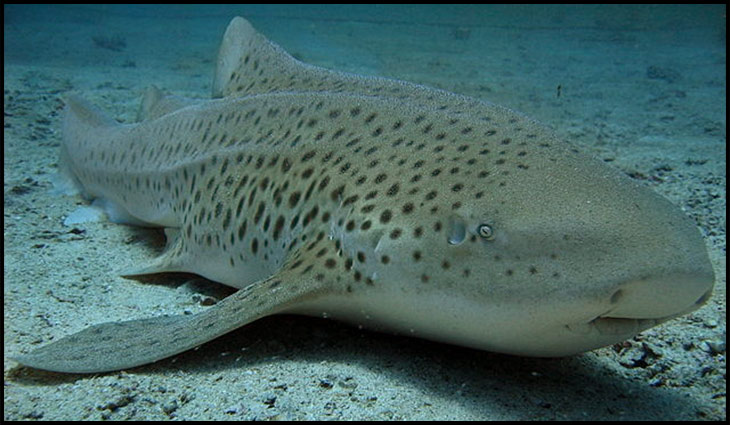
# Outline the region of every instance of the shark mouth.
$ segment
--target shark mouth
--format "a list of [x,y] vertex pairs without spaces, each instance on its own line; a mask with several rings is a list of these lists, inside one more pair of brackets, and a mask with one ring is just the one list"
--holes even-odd
[[611,310],[610,310],[583,322],[565,325],[565,328],[574,333],[581,335],[587,335],[593,332],[606,336],[632,336],[642,331],[672,319],[689,313],[699,308],[710,298],[712,292],[710,289],[700,297],[695,303],[684,309],[670,315],[654,318],[611,317]]
[[611,318],[613,317],[597,317],[587,322],[565,325],[565,328],[574,333],[581,335],[587,335],[595,332],[596,333],[607,336],[612,335],[618,336],[623,335],[632,336],[646,329],[650,328],[676,316],[670,316],[665,318],[653,319]]

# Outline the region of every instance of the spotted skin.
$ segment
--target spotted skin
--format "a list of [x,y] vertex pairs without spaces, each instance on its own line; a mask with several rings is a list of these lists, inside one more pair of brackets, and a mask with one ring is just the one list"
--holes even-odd
[[162,256],[126,275],[179,271],[195,273],[241,290],[200,314],[100,324],[15,358],[23,365],[54,371],[84,373],[118,370],[157,361],[196,346],[261,317],[282,312],[326,316],[368,327],[495,351],[534,356],[569,355],[620,341],[649,327],[698,308],[709,298],[714,278],[702,239],[694,225],[668,201],[556,138],[548,129],[514,111],[466,97],[405,82],[340,73],[302,64],[259,34],[242,17],[232,20],[220,48],[212,101],[171,98],[152,88],[144,98],[138,123],[119,125],[79,98],[68,96],[60,167],[63,175],[86,197],[101,199],[113,221],[165,227],[169,245]]

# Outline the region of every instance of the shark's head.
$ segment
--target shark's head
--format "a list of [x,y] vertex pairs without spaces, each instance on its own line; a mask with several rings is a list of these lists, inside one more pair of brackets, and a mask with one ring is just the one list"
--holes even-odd
[[[604,164],[581,154],[526,121],[520,135],[506,135],[482,149],[478,143],[453,144],[440,152],[437,159],[424,154],[421,169],[406,168],[398,175],[402,182],[411,182],[419,174],[418,183],[402,185],[399,196],[373,212],[393,211],[382,231],[368,233],[369,240],[345,241],[343,245],[369,246],[368,258],[376,257],[362,266],[363,277],[371,276],[374,286],[388,287],[390,281],[411,282],[397,287],[399,294],[408,292],[407,298],[387,292],[362,307],[369,317],[386,316],[385,327],[409,331],[415,335],[494,351],[535,356],[557,356],[573,354],[623,341],[643,330],[700,307],[710,296],[715,278],[702,237],[696,226],[677,206]],[[531,130],[542,131],[540,142],[520,143]]]
[[501,319],[506,333],[486,340],[500,351],[545,356],[571,354],[621,341],[647,328],[698,308],[709,298],[714,281],[713,271],[698,229],[681,210],[662,197],[595,161],[567,153],[558,160],[532,161],[527,169],[521,170],[519,157],[508,156],[501,170],[510,172],[485,181],[484,194],[477,199],[476,193],[465,194],[463,207],[443,218],[442,253],[456,267],[470,270],[469,277],[461,277],[470,283],[465,297],[480,303],[487,316]]

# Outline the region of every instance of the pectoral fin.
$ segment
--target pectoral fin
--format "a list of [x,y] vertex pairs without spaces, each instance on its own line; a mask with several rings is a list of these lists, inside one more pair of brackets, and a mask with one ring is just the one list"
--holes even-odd
[[161,317],[99,324],[35,350],[28,354],[18,356],[13,359],[25,366],[51,371],[71,373],[92,373],[119,370],[155,362],[195,347],[262,317],[277,313],[298,302],[316,296],[321,289],[306,282],[292,281],[293,276],[286,273],[279,273],[238,291],[212,307],[198,314]]

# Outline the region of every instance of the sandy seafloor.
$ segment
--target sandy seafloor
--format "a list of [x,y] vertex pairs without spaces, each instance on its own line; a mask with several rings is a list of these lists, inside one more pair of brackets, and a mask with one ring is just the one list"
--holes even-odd
[[[394,7],[390,6],[152,7],[90,6],[76,7],[6,6],[4,20],[4,373],[4,420],[145,419],[155,420],[322,419],[484,420],[529,419],[675,420],[680,419],[726,419],[726,275],[725,271],[726,59],[724,6],[694,7]],[[233,291],[178,274],[141,282],[118,277],[116,272],[149,259],[164,247],[161,233],[101,221],[65,227],[62,220],[85,202],[81,198],[51,195],[60,138],[61,95],[75,90],[121,121],[133,122],[143,88],[153,84],[178,95],[209,97],[218,42],[228,22],[235,15],[245,16],[260,31],[304,61],[331,68],[413,81],[481,98],[516,109],[538,119],[575,144],[643,182],[687,211],[705,235],[717,278],[714,298],[701,310],[645,332],[626,343],[567,358],[551,359],[521,358],[360,330],[323,319],[283,316],[264,319],[176,357],[122,372],[90,375],[53,374],[20,367],[7,356],[24,352],[96,323],[169,314],[194,313]]]

